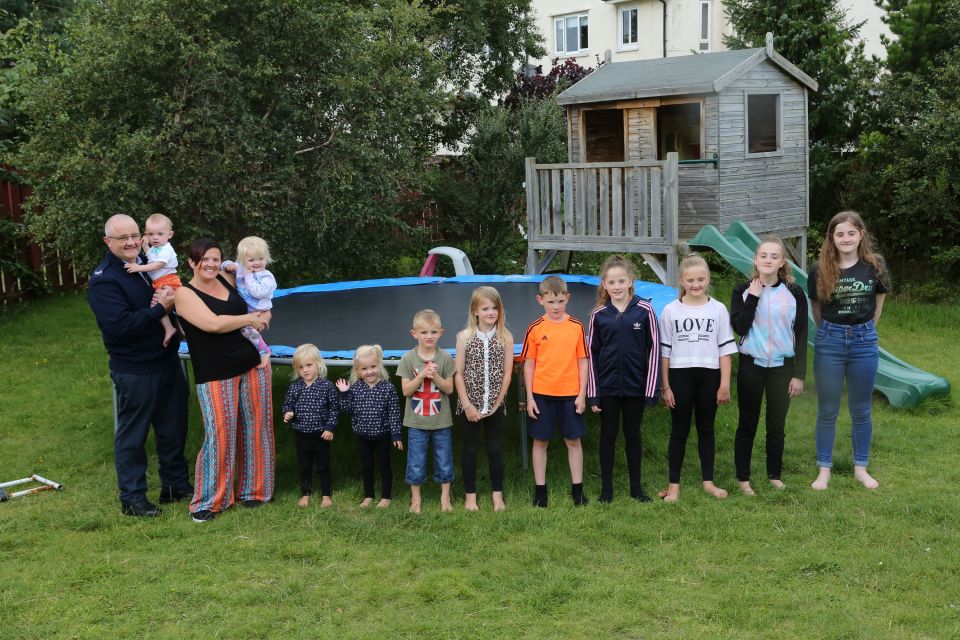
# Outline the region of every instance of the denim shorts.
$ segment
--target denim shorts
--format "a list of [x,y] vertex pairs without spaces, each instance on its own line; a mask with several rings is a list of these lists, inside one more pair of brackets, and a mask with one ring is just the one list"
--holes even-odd
[[452,427],[433,430],[420,429],[408,427],[407,463],[405,480],[408,485],[420,485],[425,482],[428,450],[432,441],[434,454],[434,481],[438,483],[451,483],[454,478],[453,447],[452,442]]

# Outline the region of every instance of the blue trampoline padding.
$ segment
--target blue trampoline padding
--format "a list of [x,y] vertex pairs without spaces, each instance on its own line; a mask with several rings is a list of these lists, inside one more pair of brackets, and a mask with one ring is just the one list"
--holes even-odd
[[[494,286],[512,283],[522,284],[539,283],[548,275],[474,275],[445,278],[439,277],[410,277],[349,281],[309,285],[277,290],[274,295],[275,301],[292,296],[304,295],[308,298],[316,298],[318,294],[330,294],[376,288],[388,288],[427,285],[461,284],[478,286],[485,283]],[[657,283],[635,281],[635,294],[651,301],[657,314],[661,314],[666,304],[675,299],[678,293],[676,288]],[[590,288],[598,287],[600,281],[598,276],[572,275],[559,275],[567,284],[584,285]],[[266,338],[275,357],[290,358],[295,351],[296,345],[276,344],[270,341],[268,332]],[[321,350],[322,358],[332,360],[353,360],[354,350]],[[396,349],[384,344],[384,358],[396,361],[411,348]],[[522,340],[524,326],[513,326],[514,338]],[[183,354],[190,353],[185,342],[181,342],[179,351]],[[514,354],[519,355],[523,345],[517,342],[514,346]],[[582,311],[577,315],[586,325],[589,321]],[[508,322],[511,318],[511,307],[506,305]],[[453,356],[455,349],[447,347],[447,351]],[[274,314],[274,325],[278,324],[277,312]],[[315,340],[322,345],[324,340]],[[448,320],[444,326],[451,325]],[[399,322],[408,322],[406,318]],[[449,335],[455,335],[455,330]]]

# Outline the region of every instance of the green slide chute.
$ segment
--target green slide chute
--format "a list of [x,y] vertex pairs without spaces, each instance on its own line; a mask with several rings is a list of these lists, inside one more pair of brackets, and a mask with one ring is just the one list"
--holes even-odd
[[[926,396],[950,393],[950,385],[947,380],[908,364],[881,348],[879,356],[879,367],[875,389],[886,396],[892,406],[900,408],[916,407]],[[752,273],[754,253],[761,240],[744,223],[737,221],[723,234],[713,225],[704,226],[690,242],[691,246],[711,249],[737,270],[748,276]],[[794,264],[790,263],[795,280],[806,290],[807,274]],[[815,331],[811,330],[809,343],[812,349]],[[809,320],[813,328],[812,313]]]

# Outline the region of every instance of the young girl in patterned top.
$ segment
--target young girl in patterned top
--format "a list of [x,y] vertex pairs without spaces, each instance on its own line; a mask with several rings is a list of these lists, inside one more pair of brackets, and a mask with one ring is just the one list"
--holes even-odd
[[735,286],[731,301],[731,323],[735,332],[741,336],[739,343],[738,395],[739,423],[735,438],[735,462],[737,479],[744,494],[750,496],[756,495],[750,483],[752,450],[761,411],[762,400],[766,395],[766,462],[767,476],[772,486],[778,489],[785,488],[781,478],[784,444],[785,422],[791,398],[803,393],[806,365],[808,321],[806,296],[802,288],[793,282],[783,241],[779,237],[769,236],[758,246],[754,259],[754,269],[750,280]]
[[381,480],[381,500],[376,504],[377,508],[387,508],[392,501],[392,470],[390,456],[390,444],[403,451],[399,399],[396,389],[390,381],[382,362],[383,354],[380,345],[362,345],[356,349],[349,383],[343,379],[337,380],[336,386],[340,393],[340,403],[342,410],[352,416],[352,428],[356,437],[358,452],[361,460],[364,494],[360,507],[368,508],[374,501],[374,477],[375,461],[380,470]]
[[494,287],[482,286],[473,290],[466,328],[457,335],[456,348],[456,370],[455,383],[458,395],[457,415],[462,415],[465,438],[462,459],[462,468],[465,490],[465,510],[478,511],[475,482],[478,432],[484,433],[489,462],[494,511],[505,511],[502,489],[503,481],[503,468],[501,434],[505,413],[504,401],[511,380],[513,360],[513,338],[505,325],[505,314],[499,292]]
[[330,443],[333,439],[339,413],[339,402],[333,384],[325,378],[327,371],[317,346],[305,343],[295,350],[293,358],[293,381],[286,393],[282,408],[284,422],[290,423],[295,433],[302,496],[297,504],[302,507],[308,506],[312,488],[312,466],[316,464],[321,485],[322,500],[321,507],[325,508],[332,507],[330,461]]

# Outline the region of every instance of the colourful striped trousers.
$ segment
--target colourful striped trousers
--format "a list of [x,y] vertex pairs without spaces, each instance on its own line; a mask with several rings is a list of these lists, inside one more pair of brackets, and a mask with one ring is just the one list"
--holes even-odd
[[272,418],[271,366],[260,369],[255,368],[237,377],[197,384],[197,393],[204,426],[204,441],[197,458],[195,474],[195,491],[190,507],[190,513],[202,510],[220,512],[232,506],[235,500],[269,501],[273,496],[275,480],[275,449]]

